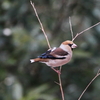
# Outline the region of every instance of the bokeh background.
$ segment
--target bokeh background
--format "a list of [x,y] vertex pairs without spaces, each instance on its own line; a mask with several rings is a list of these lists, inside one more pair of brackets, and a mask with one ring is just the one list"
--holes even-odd
[[[37,63],[31,64],[29,60],[30,58],[34,58],[45,52],[48,48],[48,46],[44,36],[40,28],[40,26],[29,0],[0,0],[0,100],[61,100],[61,96],[59,86],[53,81],[58,81],[57,74],[49,67],[41,63]],[[89,27],[99,22],[100,20],[100,0],[32,0],[35,4],[38,13],[43,24],[45,30],[48,36],[50,43],[52,47],[61,45],[59,44],[67,39],[71,40],[71,34],[69,26],[69,16],[71,17],[74,37],[76,33],[80,32]],[[65,96],[65,100],[77,100],[80,95],[84,89],[91,80],[96,74],[100,67],[100,24],[76,38],[75,43],[79,46],[73,50],[73,57],[70,63],[64,65],[62,69],[62,73],[61,77]],[[100,77],[98,77],[92,84],[88,89],[83,96],[81,100],[100,100]]]

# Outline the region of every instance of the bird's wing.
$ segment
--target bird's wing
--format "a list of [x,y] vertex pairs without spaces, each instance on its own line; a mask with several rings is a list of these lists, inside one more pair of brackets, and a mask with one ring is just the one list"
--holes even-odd
[[60,48],[56,48],[54,51],[50,52],[50,55],[53,55],[55,57],[60,57],[58,58],[62,57],[66,57],[68,54],[69,53]]
[[50,59],[65,59],[68,54],[69,53],[65,51],[60,48],[54,48],[50,50],[49,50],[46,52],[40,55],[39,58]]

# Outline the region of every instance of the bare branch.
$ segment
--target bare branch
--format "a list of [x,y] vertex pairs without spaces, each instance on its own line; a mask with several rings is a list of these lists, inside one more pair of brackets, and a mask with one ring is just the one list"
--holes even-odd
[[100,68],[97,73],[98,74],[100,74]]
[[60,85],[58,82],[54,81],[57,85]]
[[[58,74],[59,81],[60,91],[61,89],[62,100],[64,100],[64,92],[63,91],[61,78],[61,74]],[[61,73],[62,66],[60,66],[60,71]]]
[[71,40],[73,41],[80,35],[85,32],[94,27],[100,24],[100,22],[97,23],[90,27],[82,31],[81,32],[76,34],[76,36]]
[[37,13],[36,9],[34,5],[34,2],[33,4],[31,0],[30,2],[34,10],[36,16],[38,20],[41,27],[42,32],[43,32],[47,42],[49,48],[51,49],[51,47],[47,36],[44,30],[44,28],[40,19]]
[[80,100],[81,99],[84,93],[85,93],[88,88],[92,83],[100,74],[100,68],[95,76],[86,87],[84,90],[81,94],[79,98],[77,99]]
[[73,32],[72,28],[71,17],[69,17],[69,20],[70,28],[72,39],[73,41]]
[[[45,32],[41,21],[37,13],[36,9],[34,5],[34,2],[33,4],[31,0],[30,2],[35,12],[35,14],[38,20],[41,27],[42,32],[43,32],[46,39],[48,45],[51,50],[51,47],[47,36]],[[60,86],[60,87],[62,98],[62,100],[64,100],[64,94],[62,86],[61,78],[60,73],[59,74],[52,66],[51,68],[58,73],[59,82],[60,83],[56,82],[54,82]],[[61,72],[62,65],[61,67],[60,65],[60,72]]]

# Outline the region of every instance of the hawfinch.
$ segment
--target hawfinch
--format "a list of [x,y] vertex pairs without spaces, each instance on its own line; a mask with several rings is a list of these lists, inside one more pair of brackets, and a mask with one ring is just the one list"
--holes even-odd
[[76,48],[78,46],[76,44],[69,40],[62,42],[60,46],[59,47],[55,47],[51,49],[48,50],[44,53],[39,56],[37,57],[39,58],[31,59],[30,58],[31,63],[36,62],[40,62],[44,63],[49,66],[51,66],[52,69],[58,73],[59,73],[59,70],[54,69],[54,67],[58,67],[63,65],[67,63],[71,60],[72,56],[72,52],[73,48]]

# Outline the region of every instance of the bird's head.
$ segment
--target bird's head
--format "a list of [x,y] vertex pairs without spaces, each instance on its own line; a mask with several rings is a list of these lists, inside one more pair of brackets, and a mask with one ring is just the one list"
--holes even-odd
[[67,45],[71,47],[71,49],[76,48],[78,46],[74,43],[73,42],[73,41],[68,40],[61,43],[64,45]]

